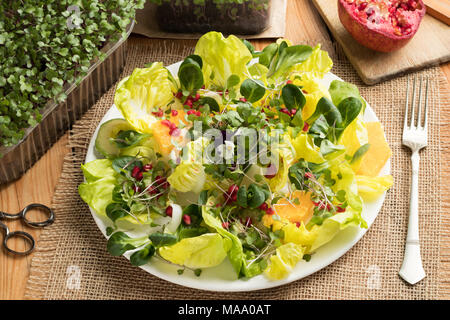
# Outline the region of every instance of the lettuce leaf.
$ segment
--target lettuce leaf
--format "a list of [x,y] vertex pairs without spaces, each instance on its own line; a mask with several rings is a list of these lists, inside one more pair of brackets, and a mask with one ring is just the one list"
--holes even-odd
[[203,62],[203,66],[202,70],[204,75],[205,82],[207,87],[211,85],[221,88],[226,87],[228,78],[232,75],[237,75],[242,83],[248,73],[247,64],[252,58],[252,55],[244,43],[240,39],[233,35],[226,38],[219,32],[208,32],[199,39],[195,48],[195,54],[200,56]]
[[362,112],[364,112],[366,104],[365,100],[361,96],[357,86],[347,82],[338,80],[333,80],[330,85],[328,90],[330,94],[334,105],[337,106],[341,103],[340,102],[349,97],[353,97],[359,99],[363,105]]
[[202,164],[198,163],[184,161],[179,164],[168,178],[167,180],[173,188],[181,192],[187,192],[191,191],[199,194],[202,190],[206,180],[206,174],[204,168]]
[[240,275],[245,259],[242,244],[238,237],[223,228],[221,222],[216,218],[211,215],[208,210],[207,206],[202,206],[202,216],[204,221],[206,225],[214,229],[219,234],[223,237],[231,240],[231,246],[228,252],[228,257],[237,275]]
[[371,177],[367,176],[357,175],[356,180],[358,188],[358,193],[363,199],[363,200],[368,202],[376,200],[378,198],[393,185],[393,177],[390,175],[381,176],[375,177]]
[[[344,131],[339,140],[339,144],[344,145],[346,150],[346,154],[349,156],[353,156],[358,149],[369,142],[368,133],[366,126],[363,120],[359,117],[352,121],[351,123]],[[352,169],[356,172],[360,166],[358,162],[354,167],[352,164]]]
[[311,55],[308,59],[301,63],[295,66],[295,71],[304,73],[306,72],[311,73],[314,77],[323,78],[324,75],[330,71],[333,65],[333,62],[326,51],[321,50],[321,45],[319,44],[315,47],[314,47]]
[[116,177],[112,176],[108,176],[89,182],[83,183],[78,186],[78,191],[81,198],[99,215],[106,216],[106,206],[112,202],[112,196],[113,190],[117,181]]
[[320,152],[320,148],[315,145],[311,136],[304,132],[301,132],[292,142],[292,144],[295,149],[296,155],[296,159],[303,159],[309,162],[319,164],[325,162],[325,160]]
[[276,249],[276,253],[270,257],[269,264],[268,268],[264,272],[267,277],[272,280],[277,280],[285,278],[291,271],[294,266],[302,259],[304,253],[304,249],[302,246],[292,243],[287,243],[282,245]]
[[231,245],[231,240],[216,233],[207,233],[196,237],[185,238],[173,245],[159,248],[159,254],[165,259],[175,264],[182,265],[192,269],[213,267],[221,264],[226,257]]
[[107,177],[112,177],[118,175],[112,167],[112,161],[108,159],[98,159],[81,165],[81,168],[86,179],[87,183],[93,182],[102,178]]
[[151,126],[157,119],[151,114],[159,108],[166,110],[168,104],[173,98],[173,84],[169,78],[169,72],[160,61],[152,64],[149,68],[136,68],[130,76],[124,79],[119,83],[115,93],[114,102],[117,107],[121,112],[124,117],[137,131],[151,133]]
[[363,227],[364,221],[361,217],[360,214],[350,209],[344,212],[338,213],[327,219],[320,225],[313,225],[309,231],[303,223],[298,227],[294,224],[290,223],[284,226],[282,229],[284,233],[283,243],[292,243],[306,247],[305,248],[305,253],[310,253],[315,251],[320,247],[332,240],[336,236],[338,232],[348,227],[353,226],[357,227],[359,226]]

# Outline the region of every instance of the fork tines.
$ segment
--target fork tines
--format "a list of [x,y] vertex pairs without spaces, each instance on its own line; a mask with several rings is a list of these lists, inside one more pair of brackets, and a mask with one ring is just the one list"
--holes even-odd
[[[412,95],[411,112],[409,104],[410,105],[409,101],[410,95],[409,91],[410,87],[410,81],[408,77],[407,85],[406,104],[405,111],[404,128],[417,129],[427,129],[427,118],[429,83],[429,78],[424,79],[422,75],[419,83],[417,86],[417,74],[414,78]],[[423,96],[422,92],[425,85],[425,101],[423,102]],[[416,92],[417,87],[419,87],[419,94],[417,98]],[[418,98],[417,112],[416,109],[416,99]],[[425,105],[423,109],[422,108],[423,103]]]

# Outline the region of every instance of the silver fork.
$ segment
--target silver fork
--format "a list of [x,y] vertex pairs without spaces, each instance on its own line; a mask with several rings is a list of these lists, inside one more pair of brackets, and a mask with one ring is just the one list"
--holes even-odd
[[425,272],[423,268],[420,252],[418,207],[418,193],[419,165],[420,159],[418,151],[427,146],[427,119],[428,99],[429,79],[426,80],[424,120],[422,126],[422,88],[424,84],[423,78],[420,79],[419,89],[417,121],[417,126],[415,122],[416,96],[416,91],[417,75],[414,79],[410,120],[409,117],[409,79],[407,85],[406,106],[403,135],[403,144],[411,149],[412,153],[411,157],[412,173],[412,178],[410,200],[410,208],[407,237],[403,263],[398,275],[411,284],[414,284],[421,280],[425,277]]

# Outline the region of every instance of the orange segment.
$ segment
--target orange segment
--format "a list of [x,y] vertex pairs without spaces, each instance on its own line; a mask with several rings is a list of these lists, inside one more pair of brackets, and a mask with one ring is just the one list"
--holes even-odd
[[184,110],[177,110],[178,114],[175,116],[174,117],[171,113],[170,115],[170,119],[169,120],[174,123],[178,126],[181,120],[184,124],[185,124],[189,123],[185,120],[185,114],[186,114]]
[[[179,144],[183,140],[181,136],[175,137],[170,136],[170,130],[168,126],[162,124],[162,119],[152,124],[151,128],[153,133],[152,137],[155,141],[159,147],[157,151],[162,154],[166,155],[170,153],[174,147],[172,143],[172,139],[176,140]],[[185,114],[184,110],[178,110],[178,115],[174,116],[170,113],[169,121],[179,126],[180,122],[186,123],[184,118]]]
[[[290,199],[284,198],[280,199],[274,206],[275,213],[283,220],[287,220],[292,223],[299,223],[303,222],[306,224],[311,218],[313,214],[314,208],[314,203],[310,200],[311,193],[297,190],[292,193]],[[265,226],[270,226],[276,222],[271,215],[263,215],[263,222]],[[277,228],[278,230],[278,226],[273,226]]]
[[361,161],[361,165],[357,173],[359,175],[364,175],[373,177],[378,176],[379,172],[384,166],[388,159],[392,156],[392,152],[385,138],[384,133],[382,126],[380,122],[369,122],[365,123],[368,133],[368,139],[370,146],[369,150],[363,157]]
[[166,155],[170,153],[170,152],[173,148],[174,147],[171,141],[171,137],[169,133],[170,129],[166,126],[161,123],[161,120],[155,122],[151,127],[153,134],[152,138],[154,139],[160,149],[157,151],[164,155]]

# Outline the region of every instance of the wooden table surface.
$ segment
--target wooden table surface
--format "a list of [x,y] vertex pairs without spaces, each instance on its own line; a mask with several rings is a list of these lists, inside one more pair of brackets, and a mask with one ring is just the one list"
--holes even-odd
[[[64,157],[70,150],[66,147],[69,135],[65,134],[21,179],[0,187],[0,209],[7,212],[17,212],[29,203],[36,202],[50,205],[55,188],[61,173]],[[330,35],[323,21],[309,0],[288,0],[286,37],[295,43],[314,42],[331,43]],[[0,299],[23,299],[33,256],[19,257],[5,254],[4,250],[0,250]],[[20,222],[10,221],[7,226],[14,230],[21,230],[31,233],[35,239],[39,238],[40,230],[23,226]],[[450,88],[450,63],[440,66],[446,75]],[[258,50],[272,40],[256,40],[253,43]],[[450,155],[445,155],[443,166],[450,166]],[[449,136],[450,129],[444,129],[449,132],[443,132],[442,136]],[[153,40],[156,46],[160,40]],[[450,177],[443,177],[444,181]]]

